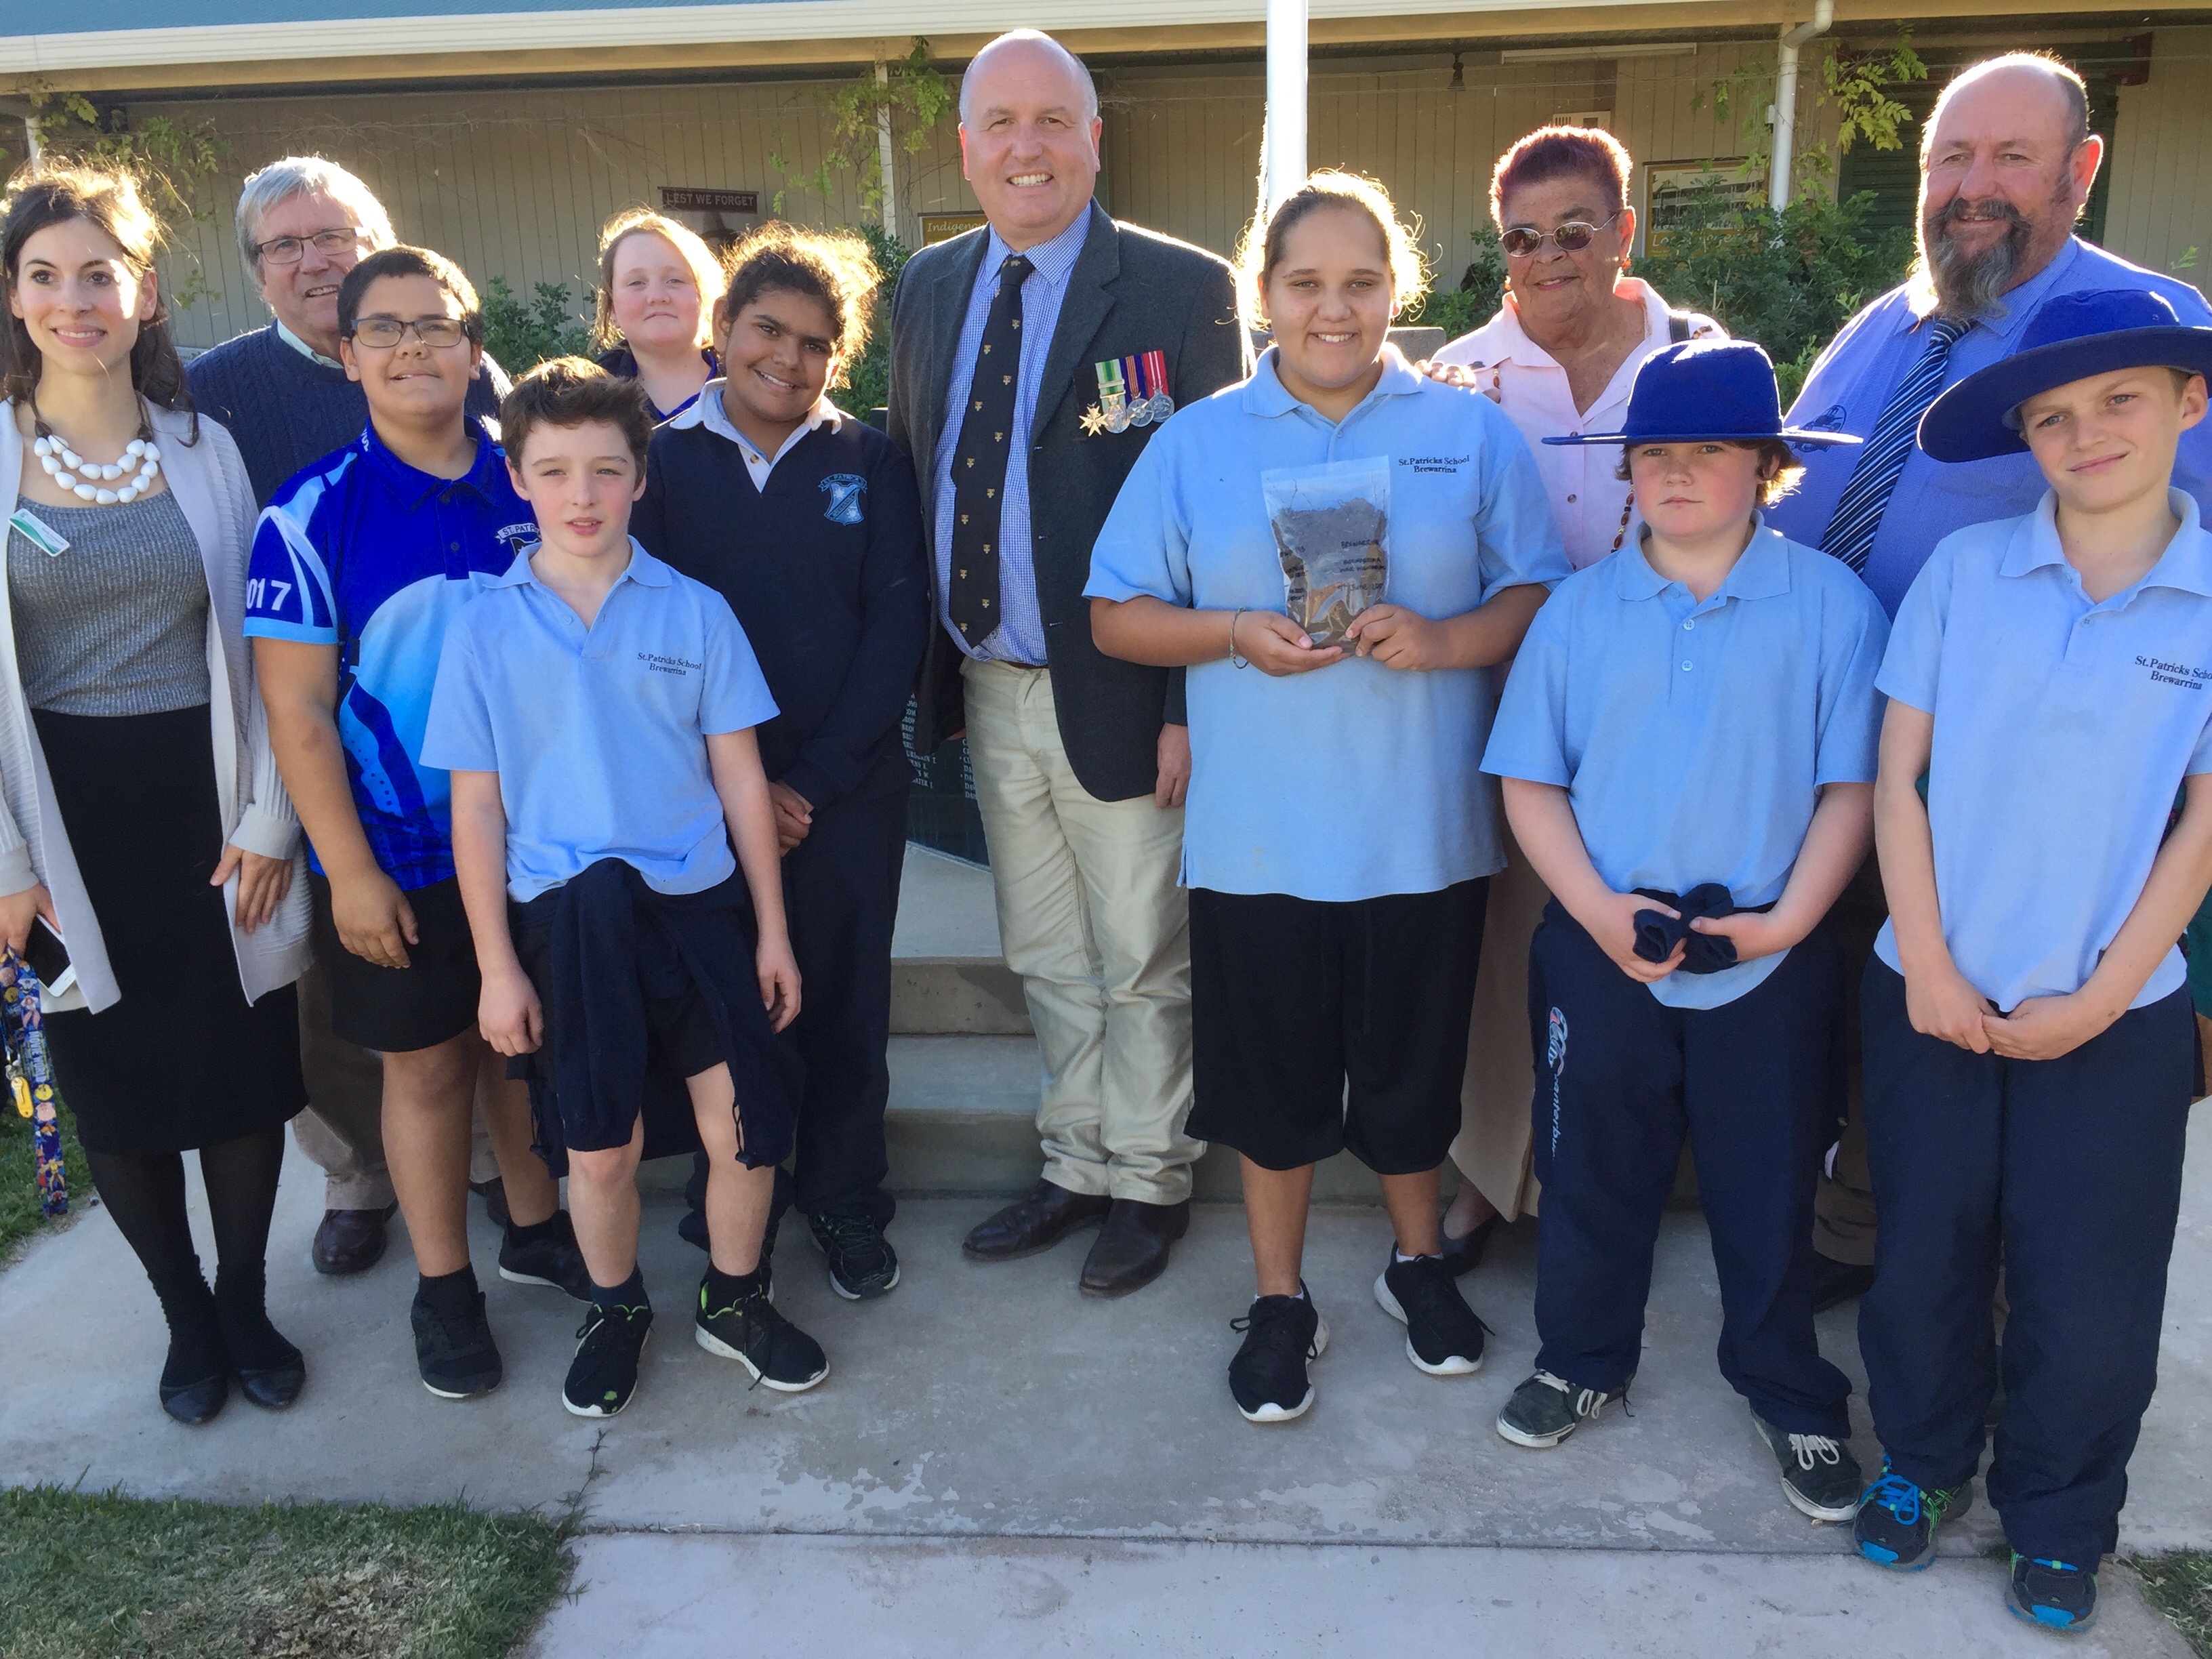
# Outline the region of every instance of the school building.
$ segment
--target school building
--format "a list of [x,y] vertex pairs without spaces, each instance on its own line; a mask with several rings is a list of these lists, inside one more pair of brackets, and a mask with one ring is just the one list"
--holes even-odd
[[[62,7],[10,9],[44,32],[0,35],[0,109],[20,116],[40,93],[76,92],[137,128],[157,118],[210,127],[224,144],[222,171],[203,188],[204,220],[179,227],[173,259],[198,267],[206,289],[178,318],[181,343],[203,348],[266,319],[236,249],[229,208],[243,175],[283,153],[319,150],[362,174],[388,204],[401,236],[442,249],[481,282],[496,275],[526,298],[541,281],[563,283],[586,310],[596,226],[630,203],[665,204],[709,234],[731,234],[773,210],[823,223],[881,220],[849,170],[833,169],[826,198],[810,186],[834,137],[829,98],[923,40],[947,80],[996,31],[1024,24],[1053,30],[1095,68],[1104,114],[1103,200],[1114,214],[1227,252],[1254,210],[1266,105],[1264,0],[793,0],[620,5],[580,0],[77,0]],[[1637,204],[1664,221],[1666,196],[1711,161],[1724,167],[1765,144],[1770,109],[1716,111],[1713,88],[1747,72],[1756,106],[1783,30],[1808,21],[1814,0],[1681,0],[1606,4],[1506,0],[1477,10],[1443,0],[1310,0],[1308,158],[1374,173],[1421,217],[1431,255],[1446,286],[1465,264],[1496,155],[1521,132],[1559,117],[1600,123],[1620,135],[1637,158]],[[2212,252],[2212,108],[2200,91],[2212,62],[2212,13],[2124,10],[2112,0],[1905,0],[1901,13],[1841,0],[1826,35],[1806,43],[1796,101],[1798,144],[1832,143],[1836,112],[1820,99],[1826,53],[1885,51],[1905,27],[1931,73],[1895,94],[1923,113],[1951,68],[1996,50],[2057,49],[2084,72],[2111,151],[2088,230],[2130,259],[2186,274]],[[975,222],[950,113],[907,149],[908,117],[895,118],[889,215],[903,240],[916,246]],[[1860,147],[1844,158],[1841,187],[1880,191],[1887,213],[1909,216],[1916,178],[1913,154]],[[21,123],[0,118],[0,149],[24,149]]]

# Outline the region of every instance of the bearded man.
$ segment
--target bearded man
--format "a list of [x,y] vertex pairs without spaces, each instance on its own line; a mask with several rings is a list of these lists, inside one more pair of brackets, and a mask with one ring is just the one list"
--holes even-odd
[[[2145,288],[2164,295],[2185,324],[2212,324],[2212,308],[2193,286],[2130,264],[2074,234],[2104,154],[2103,140],[2089,130],[2086,88],[2074,70],[2046,54],[2011,53],[1966,68],[1943,89],[1923,132],[1917,263],[1907,281],[1859,311],[1819,358],[1788,416],[1790,426],[1847,433],[1867,441],[1800,454],[1807,471],[1799,489],[1765,513],[1766,522],[1793,539],[1822,547],[1855,568],[1892,615],[1938,542],[1962,526],[2033,513],[2046,486],[2027,452],[1966,464],[1936,464],[1913,441],[1922,413],[1946,386],[2012,353],[2030,318],[2052,296],[2081,290]],[[1875,1208],[1855,1103],[1815,1200],[1815,1307],[1832,1306],[1862,1292],[1874,1279]],[[1858,977],[1887,908],[1872,858],[1832,911],[1830,924],[1845,956],[1848,1008],[1838,1042],[1838,1098],[1856,1066]],[[2212,517],[2212,421],[2184,433],[2172,481]]]

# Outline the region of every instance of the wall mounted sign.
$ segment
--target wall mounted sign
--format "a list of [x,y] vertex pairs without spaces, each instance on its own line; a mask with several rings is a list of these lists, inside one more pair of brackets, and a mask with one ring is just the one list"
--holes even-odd
[[751,215],[758,212],[758,191],[721,189],[664,185],[659,191],[662,208],[672,210],[731,212]]

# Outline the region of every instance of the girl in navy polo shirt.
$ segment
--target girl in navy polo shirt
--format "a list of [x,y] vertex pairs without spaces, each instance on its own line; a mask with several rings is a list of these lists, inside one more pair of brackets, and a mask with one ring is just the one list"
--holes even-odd
[[666,421],[690,408],[720,368],[714,347],[713,307],[722,289],[720,264],[705,242],[688,228],[661,213],[636,207],[616,215],[602,229],[599,243],[599,277],[593,341],[601,349],[597,362],[613,374],[641,382],[655,421]]
[[878,275],[860,240],[770,223],[735,250],[720,304],[722,377],[656,434],[632,532],[649,551],[725,595],[744,628],[781,712],[758,732],[775,806],[790,931],[808,999],[787,1034],[806,1065],[791,1194],[827,1257],[833,1288],[848,1298],[882,1296],[898,1283],[898,1259],[883,1232],[893,1212],[884,1139],[891,942],[904,851],[908,767],[900,727],[929,629],[918,490],[909,463],[888,438],[840,410],[827,395],[866,343]]
[[[1419,256],[1380,186],[1346,173],[1318,173],[1288,198],[1249,241],[1246,299],[1274,337],[1249,380],[1176,413],[1136,464],[1097,543],[1088,592],[1100,649],[1136,662],[1187,668],[1193,763],[1182,878],[1190,891],[1194,1103],[1188,1133],[1238,1151],[1258,1283],[1229,1377],[1237,1409],[1254,1423],[1295,1419],[1312,1403],[1308,1367],[1328,1337],[1301,1278],[1303,1238],[1315,1164],[1347,1150],[1379,1175],[1396,1237],[1374,1289],[1382,1310],[1405,1326],[1407,1358],[1429,1375],[1466,1376],[1480,1365],[1484,1334],[1439,1253],[1439,1167],[1456,1132],[1488,878],[1504,865],[1494,791],[1476,766],[1494,709],[1489,668],[1511,657],[1551,583],[1570,571],[1532,457],[1508,419],[1483,397],[1425,380],[1386,343],[1398,296],[1420,289]],[[1367,541],[1383,555],[1385,581],[1346,600],[1322,567]],[[1286,565],[1306,569],[1307,622],[1293,619]]]

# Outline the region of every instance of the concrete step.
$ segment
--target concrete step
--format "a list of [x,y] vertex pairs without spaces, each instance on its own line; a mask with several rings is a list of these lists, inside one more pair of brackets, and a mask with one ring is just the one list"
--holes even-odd
[[893,951],[890,1030],[896,1035],[1018,1036],[1032,1030],[1018,979],[1006,965],[1000,953],[994,890],[988,870],[911,843],[907,854]]
[[[910,1196],[1014,1197],[1025,1191],[1038,1179],[1042,1166],[1036,1120],[1042,1068],[1033,1036],[894,1036],[889,1048],[892,1091],[886,1123],[892,1190]],[[1348,1155],[1340,1154],[1316,1170],[1316,1202],[1379,1204],[1380,1187],[1373,1175]],[[1225,1147],[1213,1147],[1200,1159],[1194,1175],[1194,1197],[1207,1201],[1237,1201],[1242,1196],[1237,1157]],[[1447,1166],[1447,1188],[1455,1188],[1456,1176]]]

